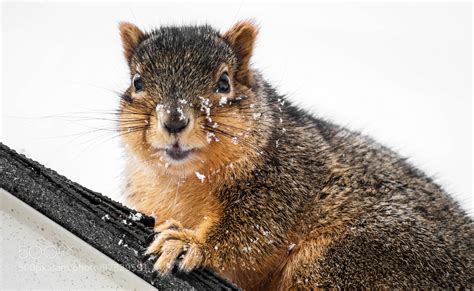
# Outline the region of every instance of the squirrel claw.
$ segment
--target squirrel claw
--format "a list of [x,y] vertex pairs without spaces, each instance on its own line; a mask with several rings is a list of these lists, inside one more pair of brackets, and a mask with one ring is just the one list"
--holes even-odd
[[158,274],[159,275],[157,272],[153,272],[151,275],[150,279],[151,279],[152,284],[154,284],[158,278]]
[[150,234],[145,238],[145,243],[148,245],[153,242],[160,233],[161,232],[154,232]]
[[[203,263],[204,257],[204,253],[202,249],[202,245],[196,235],[194,231],[182,228],[181,225],[174,223],[166,223],[168,228],[156,236],[150,245],[144,255],[156,255],[156,261],[154,265],[154,269],[161,274],[167,274],[172,272],[181,271],[188,272],[198,267]],[[163,229],[163,226],[159,226],[158,229]]]
[[140,259],[141,262],[144,263],[151,257],[151,254],[142,254],[141,258]]

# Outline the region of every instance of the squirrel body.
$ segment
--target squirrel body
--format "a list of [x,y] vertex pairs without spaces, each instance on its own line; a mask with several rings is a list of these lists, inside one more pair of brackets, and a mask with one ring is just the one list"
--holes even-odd
[[132,83],[123,96],[121,104],[121,119],[119,127],[127,152],[127,185],[125,191],[127,203],[144,213],[156,216],[157,235],[146,253],[158,255],[154,268],[161,273],[170,272],[175,264],[184,272],[203,266],[211,268],[247,290],[299,289],[345,287],[424,288],[473,287],[474,228],[472,220],[447,193],[430,178],[392,151],[367,137],[316,117],[294,106],[249,65],[257,30],[252,22],[240,22],[223,34],[207,26],[163,27],[146,34],[132,24],[123,23],[120,27],[125,53],[132,74]]

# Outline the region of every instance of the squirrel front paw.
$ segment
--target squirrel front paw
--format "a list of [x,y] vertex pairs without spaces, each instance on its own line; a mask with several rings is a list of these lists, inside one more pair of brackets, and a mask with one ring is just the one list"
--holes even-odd
[[204,258],[204,253],[202,248],[202,244],[193,230],[186,229],[178,222],[174,220],[169,220],[155,228],[155,232],[152,236],[153,240],[147,249],[144,255],[153,255],[157,258],[154,266],[154,270],[162,274],[166,274],[170,273],[175,265],[183,272],[188,272],[202,265]]

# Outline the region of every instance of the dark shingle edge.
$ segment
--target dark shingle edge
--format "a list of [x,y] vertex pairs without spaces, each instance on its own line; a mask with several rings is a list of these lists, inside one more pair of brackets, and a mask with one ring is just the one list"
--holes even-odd
[[143,279],[159,289],[185,289],[212,290],[239,290],[236,286],[226,280],[219,277],[212,271],[202,269],[193,271],[189,274],[175,273],[163,278],[158,277],[154,281],[152,269],[153,261],[142,262],[139,253],[146,247],[145,238],[153,232],[154,219],[144,215],[137,221],[132,218],[138,213],[111,199],[71,181],[52,170],[14,151],[0,143],[0,188],[4,189],[34,208]]

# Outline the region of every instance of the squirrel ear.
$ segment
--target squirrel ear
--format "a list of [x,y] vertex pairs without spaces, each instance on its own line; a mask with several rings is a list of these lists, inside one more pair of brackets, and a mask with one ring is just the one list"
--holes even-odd
[[119,25],[120,34],[124,50],[124,55],[129,63],[132,57],[135,50],[139,43],[143,40],[144,34],[138,27],[131,23],[125,22],[121,22]]
[[246,85],[250,85],[252,77],[250,72],[249,65],[250,59],[252,55],[254,45],[258,31],[258,29],[255,24],[251,21],[242,21],[237,23],[229,30],[224,34],[224,38],[231,46],[237,55],[239,60],[238,70],[236,76],[238,80],[246,84]]

